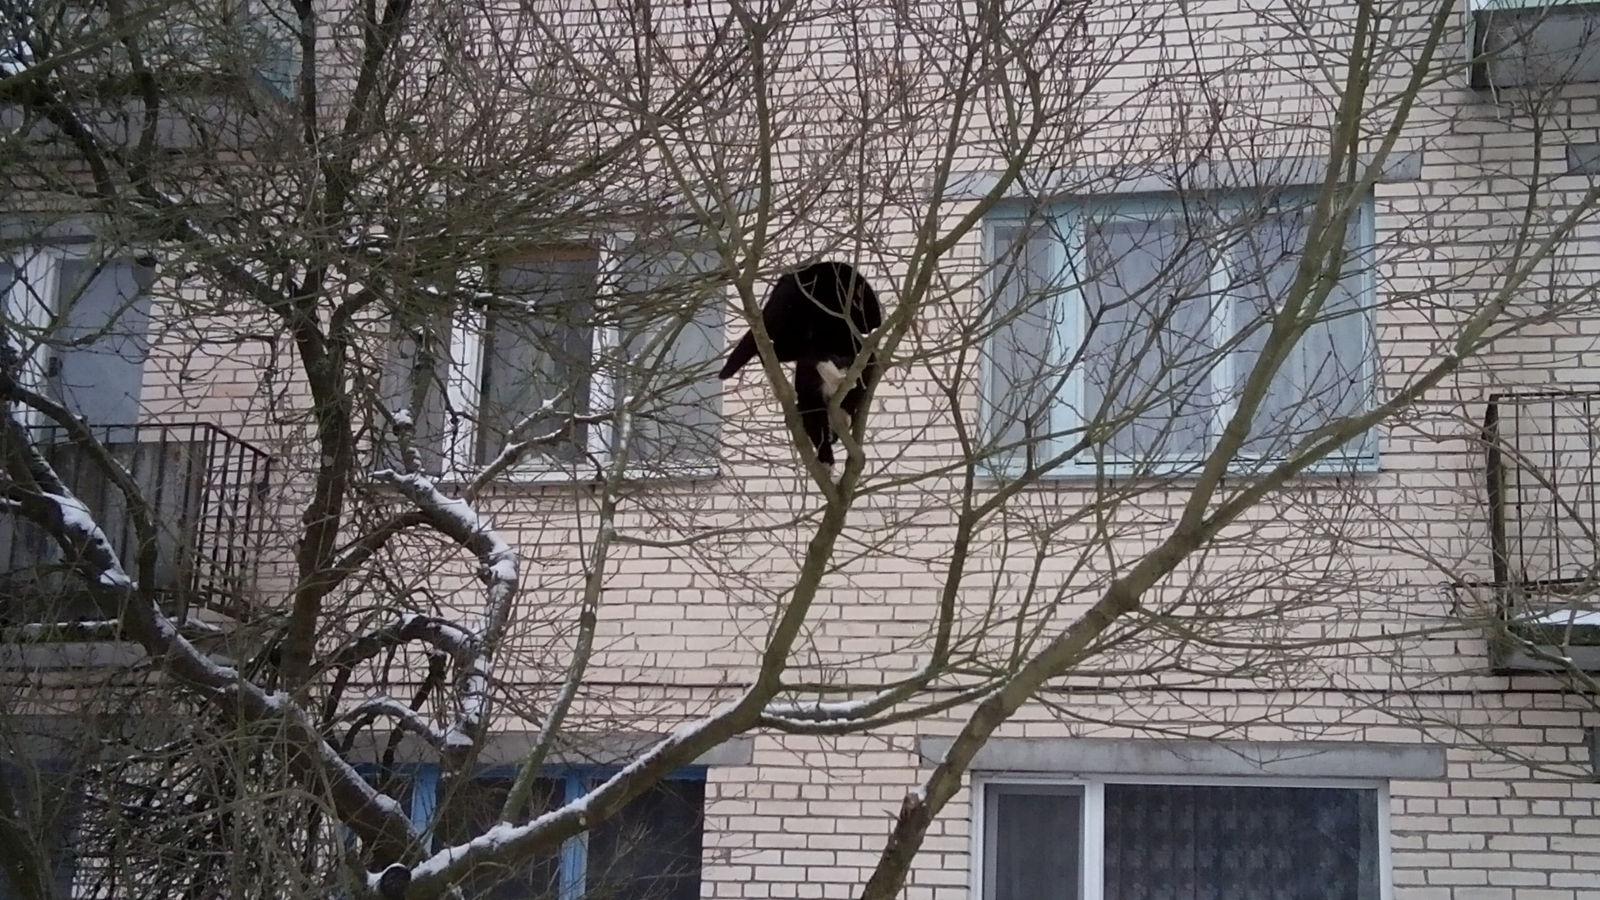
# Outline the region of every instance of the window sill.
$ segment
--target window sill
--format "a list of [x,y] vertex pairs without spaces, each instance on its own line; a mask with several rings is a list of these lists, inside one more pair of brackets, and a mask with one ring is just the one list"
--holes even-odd
[[[593,466],[556,468],[527,466],[509,469],[499,474],[484,487],[489,490],[522,487],[535,488],[598,483],[603,477],[603,471]],[[648,483],[652,484],[709,481],[721,478],[724,472],[718,463],[697,465],[690,464],[628,468],[623,474],[623,481],[631,484]],[[458,487],[471,482],[482,472],[481,466],[426,473],[441,487]],[[368,478],[369,486],[383,486]]]
[[[585,466],[581,468],[575,466],[566,468],[540,467],[514,468],[501,473],[490,485],[514,486],[521,485],[535,486],[550,485],[595,484],[604,479],[604,472],[598,467]],[[645,467],[629,467],[623,472],[622,480],[629,484],[708,481],[722,477],[720,464],[696,465],[683,464]],[[463,484],[478,476],[480,468],[446,474],[444,483]]]
[[[1048,473],[1036,476],[1039,483],[1091,483],[1105,480],[1122,481],[1159,480],[1165,482],[1190,482],[1198,479],[1202,462],[1147,464],[1126,463],[1080,464],[1067,463]],[[1302,483],[1312,480],[1345,477],[1370,477],[1380,475],[1385,471],[1376,455],[1323,461],[1307,468],[1292,478],[1290,483]],[[986,467],[988,477],[996,482],[1018,478],[1023,469],[1013,464]],[[1228,478],[1236,480],[1248,480],[1258,477],[1263,472],[1237,465],[1229,467]]]

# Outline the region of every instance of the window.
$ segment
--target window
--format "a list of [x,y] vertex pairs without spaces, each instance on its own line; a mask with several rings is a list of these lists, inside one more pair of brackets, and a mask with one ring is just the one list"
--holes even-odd
[[290,98],[295,97],[300,70],[301,46],[299,39],[300,23],[292,3],[287,0],[248,0],[244,7],[244,18],[248,24],[246,38],[257,46],[251,47],[255,73],[264,85],[281,97]]
[[1554,87],[1600,81],[1600,10],[1591,2],[1568,0],[1468,0],[1468,41],[1472,62],[1469,73],[1472,88]]
[[[481,465],[493,460],[521,420],[542,407],[550,409],[545,431],[566,416],[590,412],[598,358],[610,348],[596,345],[595,306],[599,272],[599,255],[583,248],[566,252],[548,251],[504,263],[497,279],[502,298],[484,312],[480,343],[481,389],[478,400],[476,447],[472,448],[473,460]],[[581,422],[573,425],[569,437],[551,448],[550,455],[559,461],[578,461],[591,447],[598,431]],[[593,444],[597,454],[605,447]]]
[[66,771],[50,765],[19,764],[0,759],[0,840],[7,849],[0,856],[0,900],[38,896],[68,896],[75,871],[75,860],[71,850],[73,827],[79,805],[79,798]]
[[153,266],[146,260],[94,259],[70,248],[29,248],[0,259],[0,296],[4,296],[5,336],[24,357],[23,380],[95,426],[133,424],[138,418],[144,364],[149,352],[148,324]]
[[[87,247],[31,247],[0,257],[0,296],[4,313],[0,336],[21,357],[20,380],[24,386],[59,403],[86,423],[142,486],[153,476],[178,472],[189,448],[182,446],[141,447],[136,444],[143,370],[149,351],[148,324],[153,267],[144,261],[94,258],[86,254]],[[60,548],[48,533],[21,516],[0,515],[0,621],[56,621],[101,617],[93,598],[75,589],[76,577],[60,566]],[[47,459],[87,505],[120,551],[125,551],[133,529],[117,491],[76,446],[60,440],[60,432],[41,414],[28,410],[27,422]],[[200,496],[178,477],[158,485],[168,489],[146,493],[165,523],[176,524]],[[177,557],[175,535],[165,530],[160,537],[163,563],[159,587],[174,587],[181,575],[172,567]]]
[[[128,21],[137,27],[130,34],[121,33],[128,26],[113,18],[107,0],[72,0],[63,3],[44,0],[19,0],[5,4],[6,18],[0,22],[0,72],[10,72],[35,61],[31,46],[49,47],[61,63],[95,49],[108,36],[136,41],[146,64],[161,78],[173,66],[211,73],[241,74],[281,98],[294,97],[301,68],[300,23],[291,0],[234,0],[208,8],[208,16],[195,16],[194,11],[162,6],[142,10]],[[169,135],[175,130],[169,126],[162,134]]]
[[1068,784],[992,783],[981,786],[982,900],[1117,900],[1121,898],[1169,898],[1173,900],[1271,900],[1290,896],[1302,900],[1379,900],[1387,865],[1383,817],[1388,797],[1381,787],[1338,784],[1209,783],[1142,783],[1115,781]]
[[[699,900],[705,787],[703,770],[686,770],[664,780],[603,825],[568,841],[555,855],[533,859],[516,868],[480,871],[466,887],[466,896],[512,900],[590,900]],[[413,820],[426,831],[431,827],[438,847],[471,839],[496,822],[516,772],[508,768],[494,768],[446,789],[434,765],[414,768],[404,789]],[[553,770],[537,780],[531,802],[535,815],[548,812],[585,794],[605,776],[599,769]]]
[[[491,462],[509,442],[566,433],[540,444],[517,474],[529,478],[589,477],[625,450],[630,471],[641,474],[694,474],[714,468],[720,418],[720,388],[714,374],[725,341],[715,255],[666,243],[623,238],[604,248],[585,246],[540,247],[503,260],[493,277],[494,289],[472,308],[454,312],[448,327],[397,321],[383,393],[391,408],[411,411],[426,458],[436,458],[439,468],[462,473]],[[418,375],[444,371],[442,382],[417,405]],[[444,356],[444,366],[414,364],[424,353]]]
[[[1298,194],[1149,198],[1078,204],[1041,219],[993,221],[988,231],[993,328],[985,356],[985,411],[991,436],[1016,465],[1049,460],[1086,436],[1089,444],[1070,461],[1067,473],[1180,472],[1198,467],[1237,408],[1235,404],[1293,281],[1307,240],[1313,197]],[[1242,468],[1285,457],[1327,421],[1363,411],[1371,401],[1374,367],[1370,203],[1352,216],[1336,281],[1320,308],[1301,318],[1304,329],[1279,368],[1235,463]],[[1371,465],[1376,447],[1369,435],[1353,442],[1339,454],[1339,465]]]

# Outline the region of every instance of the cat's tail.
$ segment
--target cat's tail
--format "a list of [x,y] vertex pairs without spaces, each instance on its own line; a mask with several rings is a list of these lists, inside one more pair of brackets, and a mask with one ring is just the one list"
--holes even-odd
[[752,359],[756,356],[757,348],[753,332],[747,331],[731,351],[724,365],[719,373],[719,379],[727,379],[735,374]]

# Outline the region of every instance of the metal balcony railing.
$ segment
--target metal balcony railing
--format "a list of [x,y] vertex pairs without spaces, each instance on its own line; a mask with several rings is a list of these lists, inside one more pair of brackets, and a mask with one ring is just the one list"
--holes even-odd
[[1534,630],[1538,643],[1591,643],[1600,630],[1600,545],[1596,531],[1600,518],[1600,390],[1500,393],[1490,397],[1483,424],[1493,577],[1502,619]]
[[[207,422],[187,422],[94,427],[93,434],[128,474],[151,511],[155,526],[155,564],[146,581],[170,608],[180,609],[195,605],[228,609],[238,602],[254,578],[271,460],[266,452]],[[0,515],[0,621],[67,621],[100,615],[76,587],[76,576],[66,570],[58,546],[40,529],[14,515]],[[94,516],[129,573],[139,578],[140,542],[124,495],[82,448],[68,441],[57,427],[36,428],[35,443],[65,483]]]

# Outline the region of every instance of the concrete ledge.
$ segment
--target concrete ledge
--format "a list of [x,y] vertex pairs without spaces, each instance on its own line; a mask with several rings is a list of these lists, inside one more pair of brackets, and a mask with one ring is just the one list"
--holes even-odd
[[[618,733],[581,733],[567,736],[552,752],[549,762],[554,765],[577,765],[618,766],[631,762],[667,735],[647,732],[622,732]],[[507,732],[490,736],[479,759],[482,765],[516,764],[520,762],[532,748],[538,735],[532,732]],[[748,765],[753,757],[753,739],[745,737],[731,739],[701,755],[691,765],[709,766],[726,765]]]
[[[1321,184],[1327,173],[1328,159],[1325,155],[1303,154],[1212,161],[1186,165],[1125,167],[1097,166],[1024,173],[1006,192],[1005,199],[1038,200],[1085,198],[1102,200],[1107,195],[1308,186]],[[947,199],[978,199],[993,191],[1001,175],[994,170],[955,174],[946,190]],[[1390,154],[1379,176],[1379,182],[1416,181],[1422,177],[1423,159],[1421,151]],[[1372,165],[1371,155],[1365,155],[1358,161],[1362,168]]]
[[97,641],[29,644],[0,643],[0,669],[33,670],[131,668],[145,662],[146,655],[142,647],[130,642]]
[[[1506,650],[1497,661],[1497,667],[1504,671],[1541,672],[1563,671],[1567,668],[1564,664],[1539,657],[1520,650]],[[1546,645],[1541,648],[1550,655],[1567,657],[1575,668],[1588,672],[1600,672],[1600,646],[1579,646],[1561,647],[1553,645]]]
[[[1363,742],[1273,742],[1086,738],[999,738],[990,741],[974,758],[972,770],[1020,773],[1197,776],[1263,776],[1371,778],[1418,780],[1444,778],[1446,771],[1446,753],[1442,747],[1414,744]],[[920,737],[918,747],[924,767],[942,761],[952,742],[950,738]]]
[[[70,715],[62,714],[24,714],[0,716],[0,758],[9,753],[36,759],[71,759],[100,748],[100,737],[110,733],[151,742],[169,739],[167,723],[159,718],[134,712],[127,714]],[[612,733],[582,733],[570,736],[553,750],[548,761],[552,765],[587,766],[618,766],[631,761],[666,735],[641,731]],[[481,766],[514,765],[521,762],[538,737],[534,731],[512,731],[490,735],[478,759]],[[753,756],[753,738],[734,737],[691,762],[695,766],[749,765]],[[377,734],[367,729],[358,737],[347,758],[358,764],[377,763],[387,743],[389,731],[381,728]],[[436,763],[439,754],[407,734],[396,753],[397,763]]]
[[170,740],[172,735],[168,722],[139,708],[116,712],[90,712],[86,710],[80,714],[37,713],[0,716],[0,759],[10,754],[39,763],[77,763],[97,759],[105,748],[107,737],[149,744]]
[[[662,739],[664,734],[644,732],[584,733],[567,736],[553,748],[547,764],[558,766],[620,766],[632,761],[644,751]],[[530,730],[490,734],[478,760],[480,766],[516,765],[524,759],[535,743],[538,735]],[[690,764],[700,766],[749,765],[753,756],[753,739],[738,736],[703,754]],[[358,737],[348,756],[356,763],[375,763],[382,757],[390,732],[383,730],[377,733],[366,731]],[[410,735],[405,735],[394,757],[397,763],[432,763],[438,761],[438,753]]]

